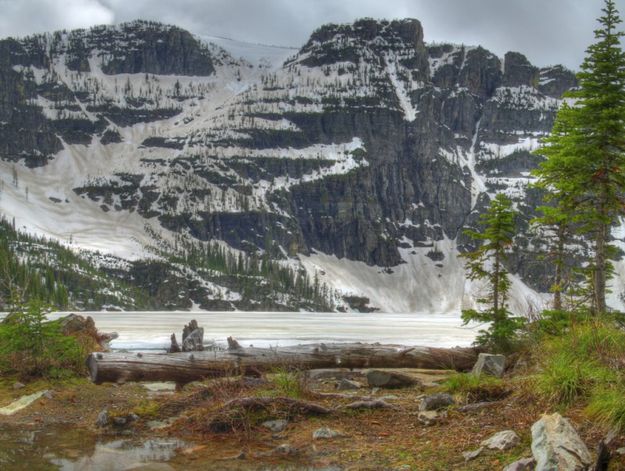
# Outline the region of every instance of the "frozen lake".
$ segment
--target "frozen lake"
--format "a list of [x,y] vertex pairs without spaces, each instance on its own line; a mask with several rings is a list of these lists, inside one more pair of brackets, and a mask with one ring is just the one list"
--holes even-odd
[[[393,314],[376,313],[366,314],[318,313],[238,312],[195,312],[82,312],[78,314],[93,316],[99,330],[105,332],[118,332],[119,338],[110,345],[116,349],[133,349],[142,350],[163,349],[169,346],[170,335],[174,332],[180,342],[182,327],[194,318],[205,331],[205,340],[225,344],[227,337],[232,335],[244,346],[283,346],[306,343],[327,342],[376,342],[394,344],[444,347],[470,346],[478,330],[478,326],[463,326],[459,315]],[[68,313],[54,313],[50,318],[57,318]]]

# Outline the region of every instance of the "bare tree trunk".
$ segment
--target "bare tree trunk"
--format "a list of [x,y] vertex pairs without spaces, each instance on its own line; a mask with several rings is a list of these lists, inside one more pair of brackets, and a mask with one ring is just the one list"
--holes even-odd
[[306,345],[276,349],[248,348],[231,349],[223,351],[161,354],[127,353],[93,353],[88,356],[87,363],[92,381],[98,384],[105,382],[150,381],[174,381],[182,384],[205,378],[228,376],[242,374],[248,369],[266,371],[282,366],[304,369],[325,368],[412,368],[470,370],[477,359],[478,350],[471,348],[455,348],[449,349],[422,347],[405,348],[401,346],[357,343],[355,344],[332,344]]
[[607,270],[606,269],[607,259],[606,248],[608,225],[604,223],[600,223],[597,232],[595,248],[595,261],[593,302],[595,315],[605,313],[606,311],[606,301],[605,299]]
[[563,276],[564,254],[565,237],[566,227],[564,223],[560,223],[558,226],[558,230],[557,237],[558,237],[556,258],[555,263],[554,286],[554,293],[553,306],[554,310],[562,310],[562,284]]
[[495,316],[498,316],[499,310],[499,296],[500,272],[500,254],[498,248],[496,252],[495,251],[494,276],[493,296],[494,312]]

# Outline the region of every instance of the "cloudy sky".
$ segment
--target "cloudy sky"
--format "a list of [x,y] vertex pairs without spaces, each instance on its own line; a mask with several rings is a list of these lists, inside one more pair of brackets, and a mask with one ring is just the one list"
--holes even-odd
[[[583,59],[585,48],[592,42],[595,20],[604,1],[598,0],[0,0],[0,37],[25,35],[30,33],[91,26],[97,24],[112,24],[135,19],[150,19],[178,25],[200,34],[223,36],[247,41],[271,44],[299,46],[304,43],[312,30],[326,22],[348,22],[364,16],[388,19],[410,17],[420,19],[424,26],[426,41],[448,41],[467,44],[479,44],[501,55],[508,50],[517,50],[524,53],[538,66],[561,63],[576,69]],[[616,3],[625,18],[625,0],[616,0]]]

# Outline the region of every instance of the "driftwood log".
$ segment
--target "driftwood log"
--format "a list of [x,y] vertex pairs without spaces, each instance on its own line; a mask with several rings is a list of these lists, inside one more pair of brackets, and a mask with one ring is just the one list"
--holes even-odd
[[266,371],[281,367],[291,367],[305,370],[319,368],[404,368],[449,369],[464,371],[471,369],[477,359],[478,351],[472,348],[454,348],[448,349],[424,347],[404,347],[389,345],[353,343],[349,344],[319,344],[277,348],[232,348],[222,351],[211,351],[167,354],[100,352],[90,354],[87,363],[91,379],[96,384],[107,382],[153,381],[172,381],[182,384],[206,378],[239,375],[249,371]]

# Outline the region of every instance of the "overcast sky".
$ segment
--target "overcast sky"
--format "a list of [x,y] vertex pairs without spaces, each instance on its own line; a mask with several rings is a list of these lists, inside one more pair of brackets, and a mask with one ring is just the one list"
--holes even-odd
[[[445,41],[468,44],[479,44],[501,55],[509,50],[523,51],[537,66],[562,63],[575,70],[582,61],[585,49],[593,41],[593,32],[603,1],[599,0],[0,0],[0,37],[26,35],[30,33],[84,27],[99,24],[112,24],[135,19],[150,19],[178,25],[198,34],[214,35],[267,44],[301,46],[312,31],[322,24],[330,22],[348,22],[364,16],[389,19],[410,17],[419,19],[424,27],[426,41]],[[616,3],[625,18],[625,0],[616,0]]]

